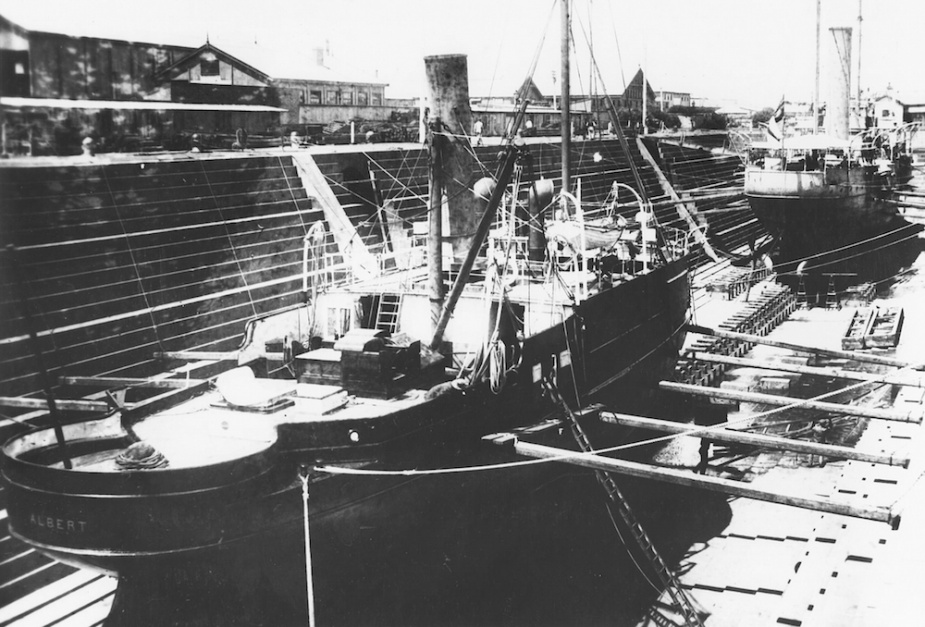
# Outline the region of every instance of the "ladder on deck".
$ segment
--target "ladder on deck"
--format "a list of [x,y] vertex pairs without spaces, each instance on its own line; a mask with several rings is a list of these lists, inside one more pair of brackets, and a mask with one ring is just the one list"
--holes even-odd
[[[689,597],[656,549],[653,543],[637,519],[629,504],[609,472],[598,470],[595,473],[598,481],[605,490],[610,501],[649,561],[661,584],[669,594],[674,604],[673,610],[678,612],[688,626],[703,627],[702,616],[706,612],[698,611]],[[544,385],[554,401],[562,407],[569,419],[573,435],[584,453],[590,453],[594,450],[587,435],[581,426],[576,415],[564,400],[553,382],[544,378]],[[673,621],[652,607],[649,613],[651,618],[659,625],[675,625]]]
[[375,323],[375,328],[380,330],[387,331],[392,335],[397,331],[402,304],[402,294],[384,293],[379,296],[379,303]]

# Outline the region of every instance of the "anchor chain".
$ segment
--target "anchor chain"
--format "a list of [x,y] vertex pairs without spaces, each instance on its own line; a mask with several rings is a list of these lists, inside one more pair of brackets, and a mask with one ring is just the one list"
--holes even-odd
[[[595,474],[598,481],[604,489],[625,525],[629,528],[638,545],[649,560],[655,573],[663,587],[667,590],[677,610],[683,617],[686,625],[699,627],[703,627],[701,615],[670,569],[637,519],[629,504],[610,473],[596,469]],[[586,433],[580,424],[576,415],[559,392],[555,383],[544,377],[543,384],[551,399],[562,408],[568,417],[572,434],[584,453],[593,453],[594,449]]]

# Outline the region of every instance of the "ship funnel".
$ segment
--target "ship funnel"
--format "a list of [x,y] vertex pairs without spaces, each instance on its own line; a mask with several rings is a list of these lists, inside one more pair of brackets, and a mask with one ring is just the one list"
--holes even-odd
[[473,184],[474,161],[468,138],[471,132],[472,116],[469,100],[467,55],[458,54],[428,56],[424,58],[430,109],[427,121],[432,133],[432,150],[440,151],[439,164],[434,176],[439,176],[446,202],[449,230],[444,235],[444,241],[452,241],[454,256],[464,257],[470,246],[481,216],[481,210],[477,199],[468,190]]
[[824,129],[827,135],[841,139],[848,139],[850,131],[849,112],[851,81],[851,55],[852,29],[848,27],[830,28],[830,35],[824,59],[824,90],[826,107],[824,125]]

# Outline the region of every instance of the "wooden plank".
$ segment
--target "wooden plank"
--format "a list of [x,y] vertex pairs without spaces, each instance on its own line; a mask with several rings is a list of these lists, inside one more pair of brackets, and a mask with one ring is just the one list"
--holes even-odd
[[925,363],[914,363],[873,354],[864,354],[853,352],[801,345],[769,339],[768,337],[740,333],[697,325],[687,325],[686,328],[689,332],[742,341],[750,343],[766,345],[801,352],[807,352],[864,362],[874,363],[902,368],[913,368],[917,370],[925,370]]
[[60,579],[74,572],[75,568],[46,558],[40,566],[18,575],[10,581],[0,585],[0,608],[31,592]]
[[816,376],[863,381],[879,382],[911,387],[925,388],[925,378],[919,375],[911,376],[904,372],[900,377],[893,373],[883,374],[853,371],[830,367],[823,367],[803,366],[779,362],[774,362],[720,355],[701,351],[693,351],[687,354],[693,359],[713,363],[775,371],[805,374]]
[[164,351],[154,353],[154,359],[169,359],[193,361],[209,360],[212,361],[237,361],[240,356],[240,351],[222,352],[198,351]]
[[873,506],[859,506],[827,499],[753,488],[747,484],[709,476],[595,455],[582,454],[563,449],[518,441],[515,437],[508,434],[495,434],[484,439],[500,445],[512,445],[515,452],[526,456],[557,461],[609,472],[650,479],[691,487],[786,505],[889,523],[895,528],[899,523],[899,518],[889,507]]
[[61,385],[113,387],[134,387],[173,388],[183,388],[204,382],[198,379],[182,379],[148,378],[116,377],[94,376],[83,377],[79,376],[66,376],[58,378]]
[[[202,360],[181,365],[163,373],[165,377],[188,374],[203,369],[209,369],[214,366],[217,362],[213,360]],[[48,414],[47,410],[39,410],[17,416],[15,420],[8,419],[0,420],[0,429],[6,428],[19,423],[27,423],[35,421],[47,416]],[[84,396],[83,400],[97,400],[105,398],[105,392],[98,392]],[[6,510],[0,511],[0,523],[6,516]],[[203,379],[197,379],[199,382]]]
[[[108,412],[111,408],[108,403],[99,401],[60,399],[55,399],[55,404],[59,410],[66,411],[97,412]],[[48,409],[48,403],[45,399],[22,397],[0,397],[0,406],[24,408],[29,409]]]
[[25,618],[29,624],[38,625],[61,624],[57,622],[73,615],[103,598],[112,595],[116,586],[116,580],[109,577],[99,577],[63,596],[37,609]]
[[73,573],[38,589],[0,608],[0,625],[6,626],[14,620],[22,620],[29,614],[55,600],[91,582],[104,577],[88,570],[78,570]]
[[776,406],[792,406],[811,409],[838,414],[864,417],[901,422],[921,423],[923,418],[922,408],[910,408],[904,411],[880,409],[805,399],[787,397],[755,392],[746,392],[728,389],[699,386],[669,381],[660,381],[659,387],[665,390],[692,395],[764,404]]
[[700,437],[721,442],[730,442],[781,450],[788,450],[821,455],[836,458],[853,459],[872,463],[908,467],[910,460],[908,456],[867,453],[847,447],[823,444],[761,434],[738,431],[730,429],[718,429],[624,414],[602,411],[599,417],[605,422],[625,426]]
[[109,594],[71,616],[54,625],[54,627],[105,627],[104,623],[110,612],[114,599],[114,593]]

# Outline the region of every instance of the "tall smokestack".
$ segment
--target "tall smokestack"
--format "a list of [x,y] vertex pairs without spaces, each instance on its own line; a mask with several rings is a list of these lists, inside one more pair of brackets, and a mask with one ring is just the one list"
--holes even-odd
[[479,223],[482,208],[471,189],[474,182],[474,164],[468,137],[471,132],[472,116],[469,101],[467,55],[458,55],[425,56],[425,66],[430,106],[428,125],[438,120],[442,134],[441,174],[443,191],[445,195],[449,220],[449,232],[445,238],[452,241],[455,256],[465,256]]
[[850,131],[849,113],[850,109],[851,79],[851,57],[852,29],[848,27],[838,27],[829,29],[831,35],[825,47],[826,51],[824,70],[824,90],[826,107],[824,127],[826,134],[842,139],[848,139]]

